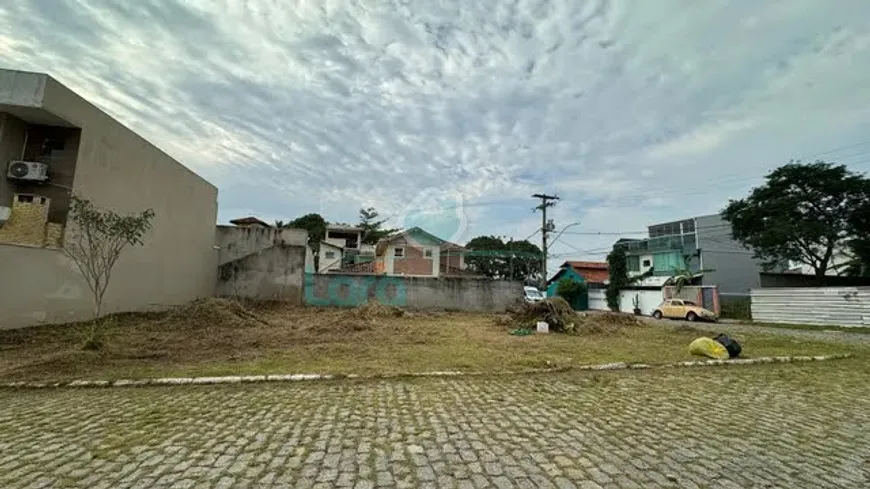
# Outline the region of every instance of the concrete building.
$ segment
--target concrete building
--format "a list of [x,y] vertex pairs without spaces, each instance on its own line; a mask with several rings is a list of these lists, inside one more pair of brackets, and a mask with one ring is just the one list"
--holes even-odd
[[675,269],[689,269],[699,274],[694,285],[717,285],[721,296],[726,300],[730,297],[749,297],[750,289],[760,286],[759,273],[763,271],[760,260],[753,258],[753,252],[731,238],[731,225],[723,220],[720,215],[714,214],[648,226],[649,237],[645,239],[623,239],[616,243],[626,248],[629,275],[637,275],[653,270],[653,276],[646,280],[651,283],[657,281],[664,285],[667,277],[674,275]]
[[104,303],[104,312],[129,311],[177,304],[214,293],[217,273],[217,252],[214,248],[218,189],[48,75],[0,69],[0,240],[0,328],[86,319],[92,312],[92,297],[85,282],[60,249],[66,230],[70,198],[73,194],[91,200],[96,206],[130,214],[152,208],[156,214],[144,245],[127,250],[116,265]]
[[306,248],[305,273],[327,273],[331,271],[336,271],[341,270],[344,265],[345,255],[345,250],[339,246],[337,246],[327,241],[321,241],[320,248],[319,269],[315,271],[314,262],[314,253],[308,245]]
[[437,237],[418,227],[414,227],[400,233],[392,235],[379,241],[376,246],[375,259],[373,266],[373,272],[379,274],[406,276],[436,277],[463,274],[466,267],[465,262],[466,251],[464,247]]

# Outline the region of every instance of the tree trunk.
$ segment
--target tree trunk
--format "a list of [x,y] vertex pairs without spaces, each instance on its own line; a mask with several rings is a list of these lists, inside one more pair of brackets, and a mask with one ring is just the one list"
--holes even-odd
[[815,280],[818,286],[825,286],[826,268],[822,267],[816,267],[815,270]]

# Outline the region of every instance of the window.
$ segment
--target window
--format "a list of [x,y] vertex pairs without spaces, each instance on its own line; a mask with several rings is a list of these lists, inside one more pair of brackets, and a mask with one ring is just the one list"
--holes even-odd
[[394,248],[394,257],[399,258],[403,258],[404,256],[404,248],[400,247],[396,247],[398,248]]
[[658,272],[671,273],[675,270],[684,268],[683,258],[680,252],[670,252],[668,253],[658,253],[653,255],[653,263],[654,269]]
[[627,256],[626,259],[627,270],[630,272],[640,272],[640,260],[638,256]]
[[328,259],[334,259],[335,257],[335,252],[333,251],[326,251],[325,254],[325,258]]
[[687,220],[683,221],[682,226],[682,232],[685,233],[690,233],[695,232],[695,221],[692,219]]
[[645,259],[644,261],[643,259],[642,266],[645,268],[649,268],[651,265],[651,263],[649,259]]
[[676,306],[684,306],[683,301],[679,300],[673,300],[671,303],[671,305]]
[[424,257],[428,259],[431,259],[433,256],[433,250],[430,248],[428,248],[424,250]]
[[42,150],[42,155],[51,155],[52,151],[62,151],[65,146],[65,141],[62,139],[47,138],[43,141]]
[[46,204],[47,198],[45,197],[37,196],[30,194],[17,194],[17,201],[21,203],[29,203]]

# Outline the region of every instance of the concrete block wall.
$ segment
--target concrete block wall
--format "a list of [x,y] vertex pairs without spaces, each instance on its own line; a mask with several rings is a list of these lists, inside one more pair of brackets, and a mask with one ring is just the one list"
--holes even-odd
[[289,302],[302,305],[303,282],[307,253],[307,231],[300,229],[224,226],[217,226],[215,239],[218,249],[218,258],[219,270],[215,293],[219,296],[247,298],[257,300],[272,300]]
[[477,278],[453,277],[448,278],[329,274],[305,274],[305,304],[315,306],[355,307],[373,299],[385,304],[416,310],[449,310],[471,312],[502,312],[522,299],[523,291],[521,282],[499,281]]
[[234,297],[270,301],[282,301],[299,305],[303,304],[303,279],[305,264],[306,248],[302,246],[279,244],[220,265],[215,295],[226,297]]
[[218,247],[218,264],[221,265],[281,244],[306,247],[308,234],[304,229],[283,228],[244,227],[225,225],[217,225],[214,244]]

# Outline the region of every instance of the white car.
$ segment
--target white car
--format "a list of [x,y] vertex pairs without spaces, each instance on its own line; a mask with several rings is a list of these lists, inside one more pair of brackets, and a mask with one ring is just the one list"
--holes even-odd
[[531,286],[524,286],[524,300],[527,302],[536,302],[544,300],[545,298],[544,296],[538,288]]

